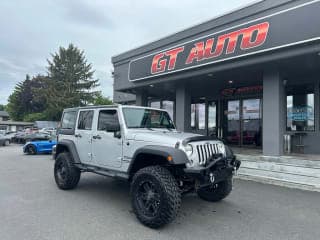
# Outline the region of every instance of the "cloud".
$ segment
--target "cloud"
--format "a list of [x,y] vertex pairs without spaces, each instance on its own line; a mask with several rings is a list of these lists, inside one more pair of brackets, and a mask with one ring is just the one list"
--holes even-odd
[[73,43],[79,48],[84,50],[88,62],[92,64],[96,78],[100,79],[100,89],[104,95],[112,97],[113,93],[112,79],[110,72],[112,68],[111,60],[112,56],[142,45],[211,18],[217,15],[254,0],[241,0],[219,1],[203,0],[199,1],[185,0],[182,5],[181,1],[163,0],[159,1],[139,0],[127,0],[123,1],[113,0],[49,0],[45,1],[39,0],[32,0],[26,1],[12,0],[10,1],[0,1],[0,27],[1,31],[0,46],[0,104],[6,103],[8,97],[13,90],[16,83],[23,80],[26,74],[33,75],[46,73],[47,58],[51,58],[50,54],[58,51],[59,46],[67,47],[69,43]]
[[104,8],[100,8],[93,4],[89,2],[86,2],[82,0],[70,0],[66,1],[61,2],[65,9],[65,15],[67,20],[69,20],[75,24],[85,26],[92,27],[109,28],[113,26],[113,24],[111,20],[107,15],[108,11],[104,11],[106,10]]
[[22,66],[17,65],[13,62],[9,61],[11,60],[0,58],[0,69],[9,69],[15,71],[26,71],[26,68]]

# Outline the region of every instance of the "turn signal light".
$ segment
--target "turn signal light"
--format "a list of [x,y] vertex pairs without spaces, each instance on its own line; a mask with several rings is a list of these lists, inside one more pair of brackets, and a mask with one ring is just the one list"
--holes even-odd
[[174,160],[173,159],[171,155],[169,155],[168,157],[167,155],[167,160],[170,161]]

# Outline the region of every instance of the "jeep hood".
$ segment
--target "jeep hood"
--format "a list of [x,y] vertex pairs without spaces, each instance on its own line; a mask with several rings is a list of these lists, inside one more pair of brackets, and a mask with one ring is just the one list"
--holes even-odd
[[128,132],[128,140],[142,141],[152,143],[158,143],[158,144],[174,146],[179,140],[180,142],[187,138],[197,136],[202,136],[198,134],[181,132],[175,130],[169,131],[170,130],[156,129],[152,129],[134,130],[130,129]]

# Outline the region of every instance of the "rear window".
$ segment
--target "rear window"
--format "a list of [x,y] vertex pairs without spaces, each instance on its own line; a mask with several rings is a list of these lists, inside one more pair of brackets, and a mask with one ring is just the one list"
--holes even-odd
[[65,112],[63,115],[63,116],[61,124],[61,129],[74,129],[76,120],[76,113],[78,112],[74,111],[69,111],[71,112]]

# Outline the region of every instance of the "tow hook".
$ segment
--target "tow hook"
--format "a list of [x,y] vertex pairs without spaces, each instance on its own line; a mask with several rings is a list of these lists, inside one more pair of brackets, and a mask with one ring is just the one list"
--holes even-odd
[[213,183],[214,183],[215,179],[214,174],[212,173],[210,173],[210,182]]
[[237,176],[238,174],[238,169],[240,168],[241,162],[242,161],[236,160],[235,159],[234,166],[233,175]]
[[237,176],[238,174],[238,169],[236,168],[234,168],[233,173],[234,176]]

